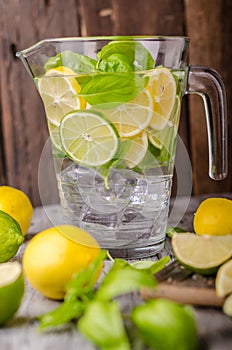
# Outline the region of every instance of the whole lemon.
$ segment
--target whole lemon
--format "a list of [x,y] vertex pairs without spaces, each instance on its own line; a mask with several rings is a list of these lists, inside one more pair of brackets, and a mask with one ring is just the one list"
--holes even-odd
[[194,219],[194,229],[197,234],[220,235],[232,234],[232,200],[224,198],[208,198],[201,203],[198,208],[195,214]]
[[22,261],[25,275],[32,286],[39,292],[48,298],[60,300],[64,298],[65,292],[65,287],[68,281],[72,278],[73,274],[77,273],[86,267],[100,255],[100,248],[96,240],[86,232],[77,227],[69,225],[60,225],[45,230],[35,235],[29,242],[25,250]]
[[26,194],[22,191],[13,187],[7,186],[0,186],[0,209],[13,217],[17,221],[21,228],[23,235],[25,235],[30,225],[33,213],[33,207],[30,200]]

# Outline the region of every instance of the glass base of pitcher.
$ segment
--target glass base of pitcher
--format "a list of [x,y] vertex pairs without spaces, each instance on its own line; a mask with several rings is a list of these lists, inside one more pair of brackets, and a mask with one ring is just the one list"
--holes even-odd
[[164,241],[148,246],[133,248],[117,248],[109,249],[109,254],[114,258],[122,258],[127,260],[134,259],[142,259],[154,257],[156,255],[164,248]]

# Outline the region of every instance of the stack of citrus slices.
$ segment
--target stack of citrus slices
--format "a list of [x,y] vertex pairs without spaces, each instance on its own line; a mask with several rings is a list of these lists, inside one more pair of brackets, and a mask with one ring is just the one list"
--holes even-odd
[[[166,146],[165,139],[171,124],[177,126],[180,109],[180,100],[177,94],[176,82],[170,70],[162,67],[150,70],[146,75],[148,82],[144,89],[138,93],[135,98],[127,102],[116,104],[109,108],[92,106],[81,96],[81,87],[75,77],[76,73],[67,67],[61,66],[48,70],[44,76],[38,79],[38,89],[44,103],[51,139],[55,148],[76,162],[88,167],[100,167],[106,164],[116,157],[123,158],[129,168],[134,168],[142,161],[149,147],[149,143],[159,149]],[[127,149],[120,154],[123,141],[127,141]],[[174,138],[177,132],[176,127]],[[173,119],[177,120],[174,124]]]

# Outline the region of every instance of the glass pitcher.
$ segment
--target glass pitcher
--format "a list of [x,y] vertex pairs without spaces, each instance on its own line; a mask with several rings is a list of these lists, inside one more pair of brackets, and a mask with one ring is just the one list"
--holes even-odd
[[115,256],[134,258],[152,256],[163,248],[168,216],[178,130],[182,99],[185,94],[194,93],[200,95],[204,101],[209,143],[209,176],[214,179],[223,179],[227,172],[227,149],[226,98],[224,85],[219,75],[212,69],[205,67],[188,65],[186,58],[189,41],[188,37],[130,37],[85,37],[52,39],[44,40],[17,54],[32,77],[44,104],[51,141],[61,206],[65,223],[76,225],[87,231],[96,238],[102,247],[107,249]]

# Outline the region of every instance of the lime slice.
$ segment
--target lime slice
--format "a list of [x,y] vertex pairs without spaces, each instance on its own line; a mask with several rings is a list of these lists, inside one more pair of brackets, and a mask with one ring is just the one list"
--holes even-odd
[[138,134],[148,126],[151,120],[153,113],[153,100],[151,92],[146,88],[138,94],[135,99],[126,103],[118,105],[116,108],[109,110],[106,109],[104,112],[107,116],[115,125],[121,137],[132,137]]
[[52,124],[48,119],[48,127],[51,141],[56,150],[57,150],[62,153],[64,152],[62,146],[60,138],[59,126]]
[[44,104],[45,109],[47,118],[53,125],[59,126],[61,120],[63,116],[73,110],[85,108],[86,103],[84,99],[78,96],[78,94],[81,90],[80,86],[74,77],[75,73],[71,69],[66,67],[60,66],[61,67],[54,68],[47,71],[43,77],[38,79],[38,89]]
[[231,293],[232,293],[232,260],[229,260],[229,261],[223,264],[219,269],[217,273],[215,283],[216,293],[219,297],[223,297]]
[[127,162],[129,168],[132,168],[136,166],[141,162],[145,155],[147,151],[148,147],[148,142],[147,135],[146,131],[143,131],[137,135],[133,138],[132,137],[130,147],[124,158]]
[[9,260],[16,255],[17,252],[20,245],[23,243],[24,239],[21,229],[17,221],[11,216],[3,211],[0,210],[0,263],[5,262]]
[[116,153],[119,143],[119,136],[116,129],[109,120],[104,117],[102,113],[92,110],[79,110],[68,114],[62,119],[60,126],[60,135],[63,149],[66,151],[67,155],[75,161],[84,165],[91,166],[100,166],[106,163],[112,159]]
[[173,235],[172,242],[172,246],[176,257],[179,262],[183,265],[196,272],[207,275],[215,273],[221,265],[229,259],[232,255],[232,235],[222,236],[214,236],[204,235],[200,236],[192,233],[179,233]]
[[223,312],[228,316],[232,317],[232,294],[230,294],[226,299],[223,305]]
[[154,111],[150,124],[152,128],[159,130],[163,129],[171,117],[174,106],[175,105],[176,93],[177,92],[175,79],[169,69],[165,68],[156,68],[147,74],[149,81],[148,86],[151,90],[153,95],[154,101],[153,111]]
[[9,319],[11,319],[18,309],[21,303],[24,292],[24,280],[21,265],[17,261],[13,262],[8,262],[0,265],[0,325],[4,325]]

